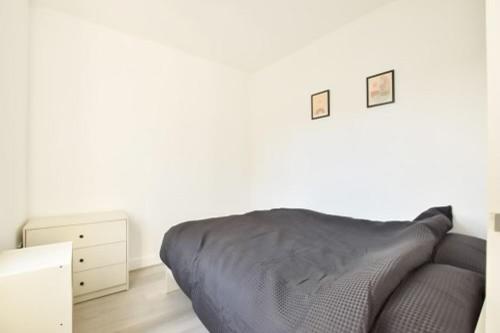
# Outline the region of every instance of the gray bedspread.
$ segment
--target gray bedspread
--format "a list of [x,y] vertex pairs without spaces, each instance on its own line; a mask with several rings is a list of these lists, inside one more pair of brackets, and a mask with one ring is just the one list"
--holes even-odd
[[485,283],[483,275],[470,270],[464,269],[450,265],[436,264],[426,264],[410,275],[396,290],[391,296],[379,316],[371,333],[473,333],[483,304]]
[[318,333],[344,332],[351,333],[370,331],[379,312],[390,295],[408,274],[431,259],[434,248],[451,227],[451,206],[429,209],[413,221],[379,222],[328,215],[301,209],[277,209],[269,211],[257,211],[243,215],[188,222],[173,227],[165,235],[160,253],[161,258],[172,271],[182,290],[191,298],[194,310],[210,332],[281,333],[297,332]]

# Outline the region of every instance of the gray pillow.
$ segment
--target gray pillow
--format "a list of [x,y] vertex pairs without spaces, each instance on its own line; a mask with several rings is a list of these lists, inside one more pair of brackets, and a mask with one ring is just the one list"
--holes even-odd
[[470,333],[474,331],[481,309],[484,297],[484,276],[475,272],[448,265],[428,264],[423,266],[402,283],[391,296],[379,315],[371,333]]
[[436,249],[433,262],[441,264],[446,264],[470,270],[485,275],[486,259],[486,240],[464,235],[449,233],[440,243]]

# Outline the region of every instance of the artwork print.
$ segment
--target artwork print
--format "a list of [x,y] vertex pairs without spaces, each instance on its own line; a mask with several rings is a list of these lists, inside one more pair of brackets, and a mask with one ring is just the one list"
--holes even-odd
[[312,95],[311,98],[311,119],[317,119],[327,117],[330,115],[330,94],[329,89]]
[[367,108],[389,104],[395,102],[395,75],[394,70],[384,72],[367,78]]

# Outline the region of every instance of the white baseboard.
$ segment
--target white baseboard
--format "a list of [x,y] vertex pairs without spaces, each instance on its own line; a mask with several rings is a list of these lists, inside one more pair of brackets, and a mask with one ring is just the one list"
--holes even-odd
[[129,270],[135,270],[160,264],[163,263],[158,255],[151,255],[153,256],[149,256],[138,258],[131,258],[129,262]]
[[148,257],[136,258],[130,259],[129,264],[129,269],[130,271],[148,267],[160,264],[162,264],[165,270],[165,275],[166,289],[167,293],[169,293],[180,289],[173,276],[171,271],[169,270],[167,266],[163,264],[159,256],[146,256]]

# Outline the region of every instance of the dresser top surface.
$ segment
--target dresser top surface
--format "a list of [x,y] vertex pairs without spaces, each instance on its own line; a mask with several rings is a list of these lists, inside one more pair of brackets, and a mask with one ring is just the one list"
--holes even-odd
[[83,224],[93,223],[108,222],[124,220],[128,220],[126,213],[123,211],[110,211],[108,212],[90,213],[75,215],[56,216],[50,217],[44,217],[30,218],[24,227],[25,230],[63,226]]
[[0,277],[10,276],[28,272],[67,265],[71,265],[72,257],[72,246],[71,242],[63,242],[54,244],[4,251],[0,253]]

